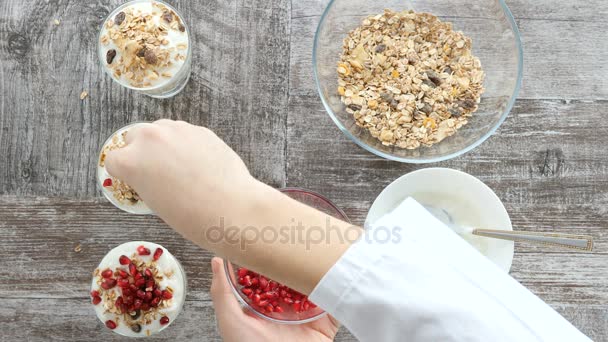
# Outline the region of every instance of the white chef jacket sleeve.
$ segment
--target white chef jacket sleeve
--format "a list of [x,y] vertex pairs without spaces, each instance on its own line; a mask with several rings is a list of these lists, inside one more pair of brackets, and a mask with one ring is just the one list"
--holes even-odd
[[[409,342],[428,341],[519,341],[564,341],[573,342],[590,340],[550,307],[486,258],[428,212],[412,198],[405,201],[396,209],[368,229],[368,234],[352,245],[342,257],[325,275],[310,296],[310,300],[324,309],[344,325],[362,342],[405,341]],[[386,239],[390,230],[390,242]]]

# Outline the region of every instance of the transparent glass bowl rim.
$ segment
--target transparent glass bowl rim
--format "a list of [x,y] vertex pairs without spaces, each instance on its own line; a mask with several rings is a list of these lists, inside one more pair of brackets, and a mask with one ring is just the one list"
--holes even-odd
[[[187,276],[182,264],[165,246],[155,243],[156,244],[162,247],[165,251],[169,252],[171,256],[174,260],[178,266],[182,276],[184,283],[184,293],[181,300],[179,304],[179,309],[174,319],[172,320],[166,325],[159,330],[153,333],[149,336],[144,335],[140,336],[133,336],[124,334],[115,330],[112,330],[115,334],[126,337],[131,338],[145,338],[154,336],[159,334],[168,328],[179,316],[182,312],[186,301],[186,297],[188,290],[188,285]],[[114,249],[119,247],[125,244],[131,241],[123,243],[116,246],[106,253],[102,259],[109,253]],[[96,316],[102,323],[106,323],[103,321],[96,314]],[[145,241],[141,241],[145,243],[150,243],[149,241]],[[91,278],[95,281],[95,275]]]
[[188,35],[188,54],[184,62],[174,77],[178,74],[182,73],[186,65],[190,63],[192,56],[192,33],[187,24],[184,20],[184,16],[176,9],[171,5],[161,0],[132,0],[121,5],[114,9],[103,21],[100,27],[97,39],[97,47],[99,59],[102,68],[112,79],[114,81],[128,89],[139,91],[149,91],[159,89],[167,85],[171,79],[166,82],[150,87],[134,87],[130,85],[122,83],[115,79],[106,66],[105,57],[102,52],[101,37],[106,22],[121,10],[135,3],[150,2],[156,2],[166,6],[177,14],[180,18],[185,28]]
[[364,149],[370,152],[386,159],[406,163],[416,164],[433,163],[448,160],[457,157],[470,151],[478,146],[490,137],[506,119],[512,108],[519,93],[521,87],[523,75],[523,48],[520,33],[514,18],[510,10],[504,0],[496,0],[502,8],[513,31],[516,42],[518,62],[517,81],[513,92],[503,113],[497,123],[485,134],[473,143],[458,151],[445,155],[426,159],[405,157],[399,157],[379,150],[367,144],[354,135],[342,124],[340,120],[334,113],[328,103],[323,93],[317,67],[317,53],[319,41],[320,31],[325,23],[329,12],[337,0],[331,0],[323,12],[315,33],[312,61],[316,88],[327,113],[342,132],[351,140]]
[[[324,311],[312,317],[306,319],[289,321],[291,320],[281,320],[267,316],[259,312],[243,299],[232,280],[233,275],[230,271],[230,266],[235,266],[229,261],[224,258],[224,269],[233,293],[241,304],[241,305],[246,307],[257,316],[269,321],[279,324],[290,325],[296,325],[308,323],[319,319],[328,314]],[[339,213],[345,221],[350,222],[350,220],[346,214],[332,202],[324,196],[312,191],[301,188],[291,187],[285,187],[278,190],[284,193],[295,192],[299,192],[308,194],[318,198],[323,201]]]

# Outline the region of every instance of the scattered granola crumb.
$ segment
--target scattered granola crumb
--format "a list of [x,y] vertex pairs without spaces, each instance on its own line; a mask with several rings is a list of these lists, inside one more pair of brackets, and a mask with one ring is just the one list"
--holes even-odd
[[54,24],[58,26],[59,24],[60,26],[60,20],[59,19],[55,19],[54,22]]
[[80,99],[83,100],[88,96],[88,92],[86,91],[82,91],[82,93],[80,95]]
[[78,253],[82,251],[82,247],[81,244],[78,244],[76,247],[75,245],[74,252]]
[[441,21],[434,15],[410,11],[396,12],[387,9],[383,13],[365,18],[361,26],[351,31],[343,43],[343,52],[337,66],[338,82],[337,91],[346,107],[346,111],[353,115],[358,126],[365,128],[384,145],[416,150],[419,146],[430,146],[441,141],[451,135],[468,122],[468,118],[476,111],[483,89],[484,74],[479,59],[471,53],[472,40],[461,32],[453,30],[451,23]]

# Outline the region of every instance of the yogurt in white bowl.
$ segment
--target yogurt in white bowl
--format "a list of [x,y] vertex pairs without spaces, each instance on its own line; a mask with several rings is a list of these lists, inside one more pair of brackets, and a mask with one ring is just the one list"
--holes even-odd
[[455,231],[481,253],[506,272],[510,270],[514,254],[514,242],[494,239],[463,233],[467,231],[469,227],[489,229],[512,230],[510,218],[502,202],[492,190],[480,180],[464,172],[446,168],[426,168],[406,174],[394,181],[381,192],[372,205],[366,219],[366,226],[371,225],[386,214],[388,214],[407,198],[411,197],[427,208],[433,215]]

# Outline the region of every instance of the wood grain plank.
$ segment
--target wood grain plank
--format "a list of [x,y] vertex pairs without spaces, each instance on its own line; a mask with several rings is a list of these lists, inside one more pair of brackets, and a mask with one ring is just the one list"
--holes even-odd
[[[188,300],[209,300],[208,289],[211,281],[210,262],[211,254],[186,241],[156,218],[130,215],[117,211],[105,204],[94,201],[75,201],[56,199],[18,199],[3,197],[0,201],[0,238],[2,250],[0,262],[0,297],[21,298],[85,298],[89,290],[91,275],[98,263],[109,250],[118,244],[138,239],[161,243],[178,258],[186,270],[189,283]],[[592,216],[587,220],[583,220],[585,208],[569,208],[575,215],[560,216],[561,211],[546,205],[515,205],[506,203],[516,228],[537,231],[552,231],[585,233],[594,236],[597,241],[595,253],[582,253],[518,244],[512,274],[550,303],[562,304],[566,303],[598,304],[608,302],[608,267],[605,263],[608,231],[601,215]],[[349,201],[348,197],[339,197],[334,194],[329,197],[345,210],[354,223],[362,224],[369,202],[363,201]],[[81,253],[73,250],[78,244],[82,247]]]
[[[3,299],[3,304],[0,308],[0,323],[3,327],[3,332],[0,336],[0,342],[27,341],[35,342],[42,341],[90,341],[94,340],[115,341],[125,341],[129,340],[109,331],[98,321],[86,299]],[[156,341],[221,341],[216,328],[213,309],[209,301],[186,301],[183,311],[175,322],[167,329],[160,334],[149,339]],[[600,341],[608,334],[608,311],[605,307],[587,305],[579,306],[561,305],[554,308],[593,340]],[[335,342],[351,342],[358,341],[342,327]],[[50,307],[56,310],[43,310]],[[57,308],[66,308],[66,310],[57,310]]]
[[[518,99],[555,99],[608,100],[608,53],[608,40],[604,39],[604,34],[608,29],[608,21],[565,21],[522,18],[517,20],[524,47],[524,81]],[[290,94],[297,95],[307,95],[316,92],[312,71],[312,51],[314,36],[320,17],[316,15],[296,17],[292,20],[293,36],[291,47]],[[447,20],[454,22],[456,28],[470,33],[482,32],[485,26],[484,21],[478,18],[468,18],[451,17]],[[601,2],[599,11],[608,11],[608,2]],[[477,48],[484,48],[482,41],[477,41]]]
[[[506,0],[507,5],[512,12],[515,18],[524,19],[544,20],[567,21],[599,21],[603,22],[608,15],[608,7],[603,0],[575,1],[565,3],[559,0],[545,0],[532,2],[525,0]],[[442,0],[429,2],[425,0],[408,0],[416,10],[420,6],[424,7],[430,5],[434,6],[436,15],[447,16],[468,17],[479,16],[483,9],[470,0]],[[292,18],[297,18],[323,15],[322,14],[329,2],[328,0],[300,0],[294,2],[292,8]]]
[[[66,196],[85,198],[99,195],[95,182],[95,161],[101,144],[115,130],[131,122],[164,118],[180,119],[196,124],[209,126],[242,156],[254,175],[273,185],[284,185],[285,114],[288,78],[290,2],[272,0],[249,3],[233,1],[177,2],[193,32],[193,63],[192,78],[183,93],[172,99],[157,100],[123,89],[104,74],[97,59],[96,40],[99,25],[112,8],[121,2],[39,1],[3,2],[0,14],[0,71],[0,159],[5,161],[0,166],[0,194]],[[78,94],[87,89],[90,96],[81,102]],[[58,26],[52,23],[55,18],[62,21]],[[263,159],[253,156],[264,155]]]
[[[608,168],[605,162],[608,157],[608,150],[599,147],[608,144],[608,124],[602,118],[607,102],[518,100],[510,115],[494,136],[473,151],[453,160],[434,164],[439,167],[451,167],[473,174],[493,188],[506,203],[521,204],[550,204],[558,207],[562,205],[594,205],[599,213],[605,216],[608,203]],[[365,151],[354,144],[333,124],[316,95],[291,96],[288,124],[288,184],[320,190],[331,197],[367,200],[371,201],[387,185],[401,175],[428,166],[412,165],[390,162]],[[304,131],[301,127],[311,127]]]
[[[161,337],[189,340],[200,334],[212,338],[215,333],[208,291],[211,280],[209,265],[211,255],[183,239],[156,218],[130,215],[117,211],[104,202],[45,198],[19,198],[0,196],[0,249],[0,296],[5,304],[0,311],[0,322],[7,322],[15,326],[13,338],[26,337],[36,340],[43,337],[74,340],[77,336],[100,333],[103,329],[88,309],[88,295],[91,272],[106,252],[114,246],[134,238],[159,242],[175,254],[186,270],[189,283],[186,308],[179,320],[185,329],[172,329]],[[529,229],[544,230],[533,225],[538,222],[548,225],[559,220],[571,230],[583,231],[596,237],[600,243],[596,253],[579,253],[540,249],[518,244],[513,266],[512,275],[544,300],[558,309],[567,307],[563,314],[578,327],[591,334],[604,334],[606,329],[592,324],[589,320],[606,312],[588,308],[601,307],[608,299],[608,267],[605,263],[605,248],[608,230],[594,225],[602,220],[599,215],[586,221],[581,213],[577,216],[568,216],[562,219],[552,216],[560,210],[521,205],[509,208],[515,224]],[[354,222],[362,222],[369,203],[341,197],[333,200],[345,210]],[[337,341],[355,340],[345,330]],[[49,310],[44,308],[57,308],[61,301],[67,310]],[[199,321],[200,327],[191,327],[190,320]],[[73,250],[76,245],[82,245],[82,251],[77,253]]]

